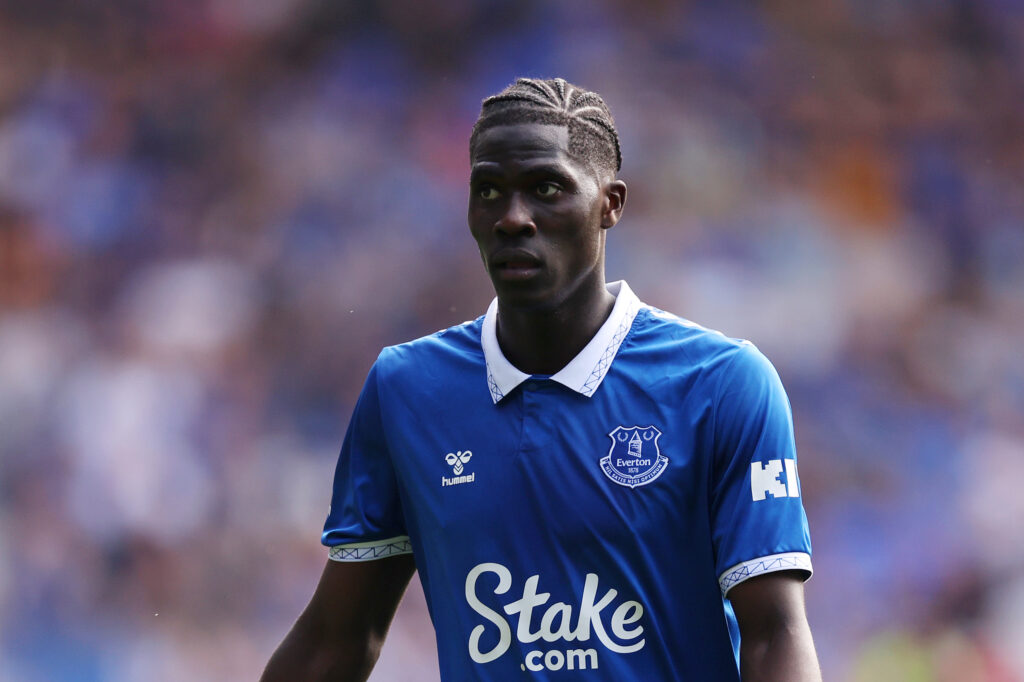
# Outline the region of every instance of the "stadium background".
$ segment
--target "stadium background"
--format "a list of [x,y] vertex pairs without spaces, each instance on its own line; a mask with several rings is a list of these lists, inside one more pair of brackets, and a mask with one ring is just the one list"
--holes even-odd
[[[827,680],[1024,680],[1024,114],[1024,5],[1018,0],[855,0],[742,2],[455,0],[434,3],[276,0],[4,1],[0,5],[0,681],[252,680],[307,600],[325,558],[318,543],[336,454],[355,396],[378,349],[480,315],[492,294],[465,228],[467,138],[481,99],[521,75],[562,76],[603,93],[619,123],[631,200],[609,244],[609,275],[626,278],[646,301],[756,343],[775,361],[793,401],[817,575],[807,586],[810,618]],[[436,680],[432,635],[418,588],[413,587],[386,646],[375,680]]]

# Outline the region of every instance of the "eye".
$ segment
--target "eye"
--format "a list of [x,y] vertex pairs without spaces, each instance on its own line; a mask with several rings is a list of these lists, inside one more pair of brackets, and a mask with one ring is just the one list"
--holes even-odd
[[478,195],[481,199],[488,200],[496,199],[501,195],[495,187],[488,185],[480,187],[477,191]]
[[536,191],[539,196],[546,198],[551,198],[557,195],[560,190],[559,186],[551,182],[542,182],[537,186]]

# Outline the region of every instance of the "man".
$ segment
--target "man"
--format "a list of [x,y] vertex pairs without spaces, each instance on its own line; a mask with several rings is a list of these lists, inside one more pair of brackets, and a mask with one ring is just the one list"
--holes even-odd
[[332,506],[322,536],[331,558],[309,605],[268,664],[263,680],[363,680],[368,676],[400,597],[415,568],[419,570],[437,636],[443,680],[821,680],[803,605],[803,581],[810,575],[809,536],[800,497],[789,405],[774,369],[754,347],[642,304],[624,282],[604,283],[605,232],[618,222],[626,200],[616,128],[601,97],[560,80],[521,79],[484,103],[472,136],[468,224],[498,295],[483,318],[383,351],[370,372],[352,418],[338,463]]

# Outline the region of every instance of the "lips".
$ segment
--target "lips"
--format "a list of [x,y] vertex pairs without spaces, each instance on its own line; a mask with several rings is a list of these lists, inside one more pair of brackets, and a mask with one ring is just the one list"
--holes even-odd
[[526,250],[518,249],[502,249],[492,255],[489,260],[491,267],[492,273],[505,279],[524,279],[539,273],[543,264],[540,258]]
[[497,268],[501,270],[527,270],[540,267],[535,262],[522,260],[514,260],[508,262],[496,265]]

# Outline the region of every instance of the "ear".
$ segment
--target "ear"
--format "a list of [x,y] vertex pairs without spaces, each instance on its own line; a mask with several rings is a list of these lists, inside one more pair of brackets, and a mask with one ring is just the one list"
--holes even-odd
[[627,188],[625,183],[620,180],[611,180],[605,184],[603,191],[604,195],[603,200],[601,220],[601,228],[608,229],[615,226],[621,217],[627,197]]

